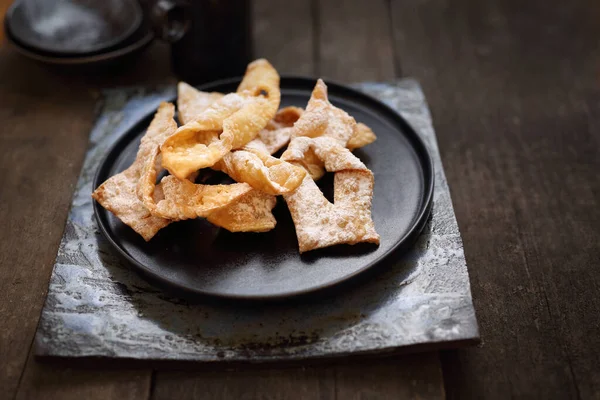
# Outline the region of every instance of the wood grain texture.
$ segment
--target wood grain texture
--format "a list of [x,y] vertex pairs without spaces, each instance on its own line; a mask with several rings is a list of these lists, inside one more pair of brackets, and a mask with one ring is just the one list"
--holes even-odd
[[336,399],[352,400],[371,399],[445,399],[442,373],[437,353],[424,353],[373,362],[368,361],[357,365],[338,366],[336,373]]
[[366,1],[357,0],[353,1],[319,0],[316,8],[318,47],[318,75],[342,82],[355,82],[369,80],[375,81],[390,80],[394,79],[397,75],[391,32],[389,13],[389,2],[384,0]]
[[393,1],[392,8],[395,43],[404,73],[420,78],[430,103],[470,268],[473,294],[484,344],[482,348],[444,353],[443,361],[449,398],[598,398],[600,391],[600,299],[597,295],[600,284],[599,255],[600,219],[598,215],[600,157],[598,143],[598,82],[600,6],[594,1],[552,2],[535,1],[524,3],[510,0],[493,2],[427,0],[416,3]]
[[[13,79],[3,79],[0,85],[2,104],[0,111],[2,134],[0,138],[0,169],[3,173],[3,186],[0,192],[0,215],[4,228],[0,233],[0,311],[3,322],[0,334],[0,362],[4,373],[0,375],[0,392],[10,395],[15,391],[18,380],[25,363],[47,289],[49,278],[59,241],[62,234],[72,192],[81,163],[93,117],[94,99],[86,92],[73,96],[72,89],[45,82],[43,70],[36,65],[26,64],[3,51],[0,60],[0,74]],[[14,75],[19,70],[23,75]]]
[[156,400],[181,399],[179,400],[196,399],[200,400],[241,399],[262,399],[266,400],[301,399],[335,399],[335,377],[333,368],[318,368],[308,367],[304,368],[281,369],[275,368],[265,370],[253,368],[233,371],[195,372],[184,372],[180,371],[160,372],[155,381],[155,386],[151,399]]
[[252,1],[253,17],[254,51],[254,58],[266,57],[277,69],[282,74],[315,75],[315,62],[314,45],[315,37],[313,27],[314,23],[310,1],[291,2],[272,0],[259,0]]
[[[0,234],[0,314],[4,322],[0,334],[0,393],[11,399],[19,388],[19,396],[26,398],[44,382],[60,397],[60,388],[71,391],[72,379],[76,375],[80,390],[94,390],[99,397],[109,396],[113,389],[109,384],[103,392],[93,373],[79,376],[60,367],[40,369],[32,359],[25,367],[42,305],[47,291],[48,281],[65,222],[69,205],[88,140],[88,134],[94,120],[94,110],[98,96],[94,90],[118,82],[155,82],[158,76],[168,76],[165,70],[158,71],[161,62],[153,63],[157,69],[143,73],[134,65],[125,65],[119,70],[124,74],[112,80],[109,73],[103,75],[95,73],[91,84],[90,75],[46,68],[21,57],[8,47],[0,51],[0,73],[4,78],[0,83],[2,133],[0,137],[0,171],[4,173],[3,187],[0,193],[0,217],[5,227]],[[148,63],[147,53],[136,62]],[[150,370],[142,374],[150,377]]]
[[4,44],[4,40],[5,36],[4,29],[4,17],[7,10],[13,0],[0,0],[0,47],[1,49]]
[[323,400],[346,399],[444,399],[444,392],[442,374],[437,353],[416,354],[384,359],[364,359],[360,361],[355,360],[345,365],[341,362],[316,366],[294,367],[261,367],[251,366],[225,371],[220,368],[215,371],[162,371],[156,375],[151,400],[182,399],[273,399],[319,399]]
[[151,372],[146,369],[131,370],[127,369],[121,369],[117,364],[111,367],[91,368],[70,368],[62,364],[50,363],[40,363],[31,356],[29,360],[20,384],[20,388],[15,400],[43,399],[48,400],[68,400],[93,399],[112,400],[135,399],[149,399]]

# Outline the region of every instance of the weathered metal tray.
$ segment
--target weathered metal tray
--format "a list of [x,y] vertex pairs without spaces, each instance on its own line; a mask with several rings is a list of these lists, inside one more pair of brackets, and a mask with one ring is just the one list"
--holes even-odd
[[36,355],[41,356],[80,357],[110,357],[146,359],[259,362],[338,357],[353,354],[379,354],[478,343],[478,333],[462,245],[428,110],[420,88],[414,81],[406,80],[389,84],[362,84],[355,87],[378,98],[402,114],[427,145],[434,165],[435,187],[431,216],[413,247],[392,265],[346,288],[314,298],[301,298],[293,301],[247,306],[239,302],[207,301],[192,302],[174,297],[150,284],[114,251],[99,230],[94,217],[91,196],[93,176],[112,145],[142,118],[152,112],[160,101],[174,97],[174,88],[159,90],[127,89],[106,92],[103,108],[90,137],[90,146],[75,192],[64,235],[58,253],[36,338]]

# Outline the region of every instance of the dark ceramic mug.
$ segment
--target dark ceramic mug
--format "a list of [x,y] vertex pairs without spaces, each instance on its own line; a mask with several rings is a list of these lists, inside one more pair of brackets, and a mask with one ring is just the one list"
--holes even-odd
[[251,12],[249,0],[149,0],[149,17],[157,35],[171,44],[171,55],[174,72],[182,79],[192,84],[196,84],[233,76],[241,76],[252,57],[251,24]]

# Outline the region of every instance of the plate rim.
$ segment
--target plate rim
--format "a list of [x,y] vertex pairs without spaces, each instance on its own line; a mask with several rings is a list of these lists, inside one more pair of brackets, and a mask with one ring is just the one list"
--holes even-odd
[[137,38],[130,43],[123,47],[113,48],[105,52],[95,53],[87,55],[78,55],[68,56],[54,55],[38,53],[22,44],[12,34],[5,24],[4,31],[6,40],[17,53],[32,60],[52,65],[61,66],[84,66],[106,61],[112,61],[141,49],[148,45],[154,40],[155,36],[151,30],[141,25],[127,40],[134,38],[138,33],[140,38]]
[[41,46],[39,41],[30,41],[25,39],[14,33],[14,29],[12,25],[13,16],[19,7],[24,6],[24,0],[15,0],[9,7],[4,18],[4,26],[14,37],[27,46],[35,50],[54,54],[58,57],[63,57],[84,58],[89,57],[96,53],[108,52],[114,47],[133,36],[136,31],[142,26],[143,20],[143,11],[140,4],[136,1],[128,1],[126,6],[133,7],[135,14],[135,18],[127,29],[120,35],[109,40],[104,43],[98,44],[87,50],[62,50],[55,48],[50,48]]
[[[414,127],[398,112],[380,100],[359,90],[323,77],[327,86],[334,91],[342,91],[362,98],[368,102],[374,103],[399,124],[421,163],[424,184],[423,202],[409,230],[386,251],[375,259],[365,264],[354,272],[323,284],[296,291],[269,295],[231,294],[212,292],[195,288],[171,281],[149,269],[133,257],[115,241],[102,219],[101,212],[109,213],[96,200],[92,200],[94,215],[98,226],[104,237],[119,254],[155,283],[184,294],[184,297],[197,297],[202,296],[211,298],[231,300],[266,301],[274,301],[301,297],[311,294],[316,294],[338,286],[343,283],[351,281],[382,263],[394,255],[400,255],[403,247],[410,248],[421,233],[427,222],[432,210],[435,181],[435,173],[434,164],[428,146]],[[136,127],[152,117],[154,110],[140,118],[124,131],[110,147],[97,167],[92,183],[93,191],[101,184],[100,177],[106,168],[107,161],[129,136]],[[193,86],[201,91],[212,90],[218,86],[235,84],[240,82],[243,77],[232,77],[209,82]],[[297,75],[289,75],[281,74],[281,87],[285,82],[313,86],[319,78]],[[177,95],[161,100],[175,103]],[[416,148],[415,143],[420,149]]]

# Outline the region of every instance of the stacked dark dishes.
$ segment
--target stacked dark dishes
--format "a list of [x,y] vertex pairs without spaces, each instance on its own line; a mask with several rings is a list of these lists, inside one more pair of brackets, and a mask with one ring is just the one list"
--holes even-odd
[[137,0],[16,0],[5,15],[5,29],[6,37],[16,50],[28,57],[41,62],[60,65],[104,65],[117,63],[140,52],[153,40],[154,34],[145,21],[142,9]]

